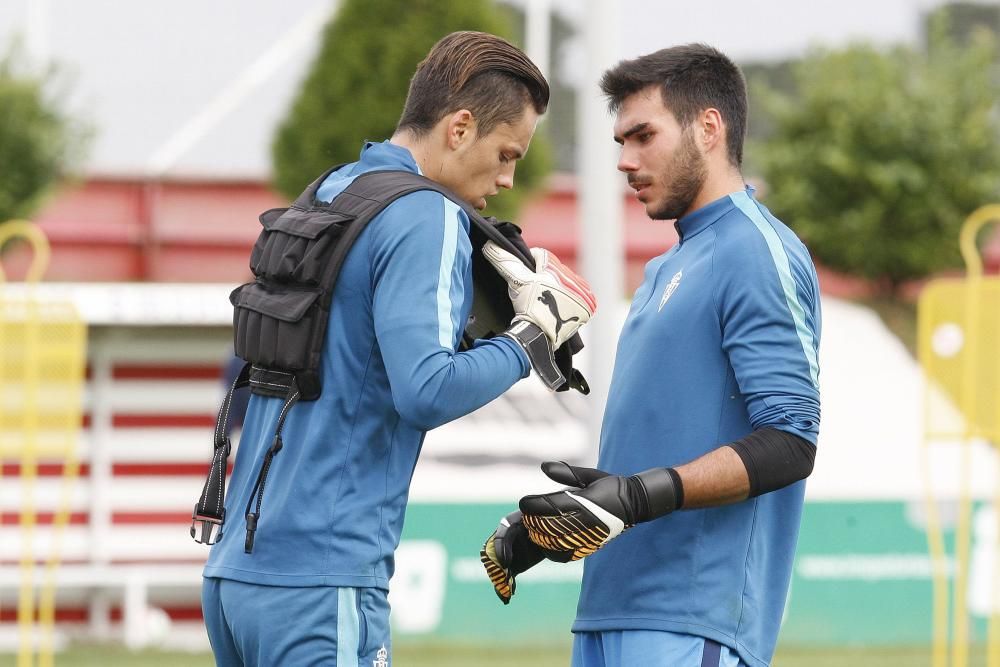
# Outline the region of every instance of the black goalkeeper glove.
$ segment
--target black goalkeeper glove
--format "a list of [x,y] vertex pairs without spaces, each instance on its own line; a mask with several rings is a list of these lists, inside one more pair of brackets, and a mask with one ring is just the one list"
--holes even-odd
[[523,524],[531,541],[542,548],[547,559],[563,562],[585,558],[635,524],[651,520],[672,512],[683,504],[683,492],[678,474],[671,468],[655,468],[627,477],[609,474],[597,469],[572,466],[564,462],[544,462],[541,469],[552,480],[581,490],[567,489],[547,494],[524,496],[518,504],[523,514]]
[[481,560],[499,598],[504,604],[508,604],[516,589],[515,577],[540,562],[544,557],[542,550],[529,539],[527,531],[522,522],[522,513],[516,510],[503,518],[495,531],[486,541],[480,553]]

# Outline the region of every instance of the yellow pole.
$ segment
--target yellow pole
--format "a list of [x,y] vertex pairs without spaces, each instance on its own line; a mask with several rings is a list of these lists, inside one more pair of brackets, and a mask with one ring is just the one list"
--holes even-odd
[[[926,434],[931,432],[931,418],[930,389],[925,387],[923,400],[924,406],[924,434],[921,464],[925,492],[924,503],[926,508],[927,522],[926,530],[932,570],[932,667],[947,667],[948,655],[949,584],[946,563],[947,554],[943,536],[943,529],[937,503],[933,493],[933,484],[930,472],[930,445]],[[918,354],[925,369],[930,368],[932,361],[930,308],[928,304],[933,296],[933,286],[929,286],[921,296],[918,311]]]
[[[993,540],[991,547],[993,556],[990,574],[992,585],[987,631],[986,645],[987,655],[986,663],[987,667],[1000,667],[1000,455],[995,454],[995,467],[993,507],[995,524]],[[997,405],[993,423],[994,429],[992,436],[994,444],[1000,444],[1000,401],[996,401]],[[1000,355],[996,355],[995,364],[992,375],[1000,381]],[[993,299],[988,303],[995,304],[1000,298],[1000,286],[989,294]]]
[[981,207],[975,211],[966,219],[960,232],[959,244],[961,253],[969,276],[981,277],[983,272],[983,264],[976,245],[976,239],[979,231],[987,224],[1000,221],[1000,204],[994,204]]
[[[995,483],[993,501],[994,519],[996,526],[992,544],[990,546],[993,555],[990,575],[991,585],[991,593],[989,601],[989,610],[986,643],[986,667],[1000,667],[1000,651],[997,650],[1000,645],[1000,636],[998,636],[998,606],[1000,606],[1000,570],[997,563],[1000,558],[1000,483]],[[996,479],[1000,481],[1000,457],[997,457],[995,468]]]
[[[22,531],[21,576],[18,600],[19,645],[17,667],[32,667],[35,639],[35,531],[36,517],[35,496],[38,456],[38,422],[40,370],[39,332],[40,316],[36,303],[30,297],[25,304],[24,320],[24,358],[16,361],[21,367],[24,402],[20,430],[24,438],[20,455],[22,490],[20,521]],[[26,277],[28,282],[34,283],[41,279],[49,263],[50,251],[47,239],[37,226],[25,220],[11,220],[0,225],[0,250],[12,237],[25,237],[33,247],[34,255]],[[0,283],[7,279],[0,265]]]
[[[12,238],[19,237],[27,239],[33,248],[34,256],[26,276],[25,281],[29,283],[36,283],[40,281],[48,267],[51,255],[50,247],[44,233],[34,224],[26,220],[11,220],[0,224],[0,249]],[[6,276],[0,264],[0,282],[6,282]]]
[[[61,499],[53,520],[53,544],[46,562],[44,582],[39,593],[39,624],[42,632],[39,655],[39,667],[54,667],[54,644],[56,573],[58,567],[62,536],[69,521],[72,491],[79,473],[79,459],[74,434],[79,427],[80,415],[78,408],[61,411],[59,416],[62,422],[59,431],[66,438],[60,449],[64,462],[61,490]],[[84,378],[86,328],[73,311],[58,317],[59,321],[66,320],[65,326],[71,330],[66,338],[74,343],[70,348],[72,353],[68,359],[64,349],[59,355],[69,371],[67,380],[73,391],[66,402],[73,406],[81,406],[81,389]]]
[[[976,245],[977,235],[984,226],[1000,219],[1000,205],[987,205],[979,208],[968,217],[960,232],[959,244],[967,272],[964,303],[968,350],[962,357],[960,403],[960,410],[966,418],[962,444],[962,477],[960,489],[959,518],[956,534],[955,614],[953,656],[956,667],[966,667],[968,660],[969,627],[966,599],[968,584],[968,572],[972,500],[968,477],[971,441],[983,433],[978,423],[977,372],[980,365],[979,338],[983,264]],[[987,637],[995,636],[996,632],[991,609]]]
[[977,296],[980,288],[980,275],[971,272],[966,279],[964,291],[965,352],[961,358],[959,404],[961,414],[965,416],[963,432],[960,445],[960,472],[957,522],[955,536],[955,562],[952,659],[954,667],[967,667],[969,643],[969,613],[967,603],[971,533],[972,498],[970,476],[972,439],[976,436],[976,363],[978,356],[979,304]]
[[953,667],[968,667],[968,648],[969,632],[967,600],[970,530],[971,516],[971,498],[969,477],[971,445],[968,439],[964,438],[961,445],[958,515],[955,536],[955,563],[952,662]]
[[35,497],[38,456],[38,411],[39,359],[38,342],[39,338],[37,305],[29,301],[27,308],[23,386],[25,390],[25,403],[22,420],[22,431],[24,438],[21,455],[22,508],[20,518],[22,529],[21,586],[19,597],[19,611],[18,615],[20,643],[17,667],[31,667],[35,634],[35,565],[34,546],[36,515]]

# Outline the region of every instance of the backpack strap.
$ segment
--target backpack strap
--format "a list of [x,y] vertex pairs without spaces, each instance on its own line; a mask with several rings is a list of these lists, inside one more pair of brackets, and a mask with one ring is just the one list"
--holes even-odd
[[[330,204],[316,206],[314,202],[313,208],[323,207],[329,212],[336,213],[353,219],[343,236],[332,256],[324,285],[332,285],[326,296],[328,303],[332,296],[332,289],[347,254],[357,238],[371,220],[399,198],[417,191],[428,190],[438,192],[462,208],[473,223],[490,238],[507,247],[511,245],[502,234],[498,231],[471,206],[447,188],[421,175],[409,171],[397,170],[375,170],[358,175]],[[534,268],[534,261],[530,253],[518,249],[517,253],[530,267]],[[314,196],[317,189],[310,187]]]
[[199,500],[193,508],[190,533],[196,542],[212,545],[222,537],[222,527],[225,518],[224,497],[228,458],[231,452],[231,441],[226,432],[226,428],[234,394],[236,390],[249,384],[251,365],[248,361],[243,367],[226,394],[217,416],[214,435],[213,456],[208,476]]
[[300,395],[294,379],[293,379],[278,419],[271,447],[267,450],[245,510],[246,530],[244,549],[246,554],[252,553],[257,522],[260,516],[262,500],[268,475],[273,458],[283,447],[281,433],[287,416],[290,410],[299,399]]

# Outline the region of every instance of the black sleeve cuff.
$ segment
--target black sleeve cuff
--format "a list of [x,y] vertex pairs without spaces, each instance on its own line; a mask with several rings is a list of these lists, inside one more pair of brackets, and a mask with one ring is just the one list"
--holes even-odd
[[740,457],[747,471],[750,485],[749,497],[756,497],[782,488],[807,477],[813,470],[816,448],[812,443],[799,436],[779,429],[769,427],[757,430],[741,439],[728,444]]

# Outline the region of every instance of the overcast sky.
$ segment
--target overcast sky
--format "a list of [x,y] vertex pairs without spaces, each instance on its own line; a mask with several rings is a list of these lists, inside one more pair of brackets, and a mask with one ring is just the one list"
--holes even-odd
[[[163,169],[168,173],[259,177],[269,170],[269,138],[316,50],[316,35],[335,0],[176,0],[164,3],[118,0],[0,0],[0,53],[4,53],[14,33],[27,34],[29,51],[47,55],[72,76],[73,109],[91,120],[97,131],[88,162],[91,171],[120,174]],[[622,59],[674,44],[695,41],[709,42],[741,63],[797,56],[813,45],[837,46],[858,38],[883,43],[915,40],[922,14],[943,0],[796,0],[691,2],[622,0],[618,45]],[[557,65],[570,80],[587,86],[577,70],[585,46],[580,38],[566,49]],[[587,0],[551,0],[552,8],[578,23],[584,20]],[[528,0],[507,0],[521,5]]]
[[[814,1],[772,0],[753,2],[745,0],[715,0],[711,2],[633,0],[621,3],[620,50],[623,57],[631,57],[673,44],[697,41],[710,43],[740,61],[778,59],[796,55],[815,44],[841,44],[852,39],[866,39],[882,42],[912,40],[917,34],[920,16],[929,8],[943,4],[942,0],[818,0]],[[553,6],[567,16],[582,17],[587,3],[583,0],[552,0]],[[509,0],[523,5],[526,0]]]
[[[813,46],[838,46],[857,39],[881,43],[913,42],[919,35],[921,17],[929,9],[945,4],[944,0],[818,0],[814,1],[770,0],[751,2],[744,0],[715,0],[708,2],[665,0],[631,0],[618,3],[621,8],[618,50],[622,58],[630,58],[674,44],[704,42],[720,49],[738,62],[774,61],[801,55]],[[551,0],[552,8],[578,24],[582,24],[588,2],[584,0]],[[577,42],[560,63],[561,70],[573,81],[581,78],[575,66],[580,60],[582,42]],[[510,4],[523,5],[532,0],[504,0]]]

